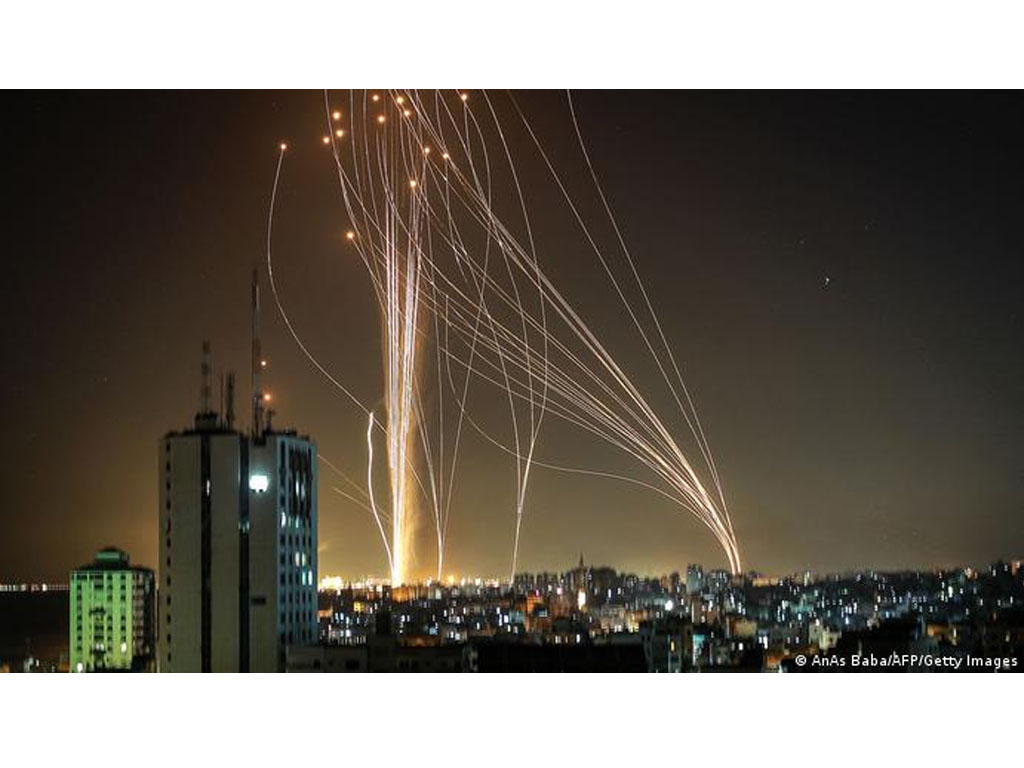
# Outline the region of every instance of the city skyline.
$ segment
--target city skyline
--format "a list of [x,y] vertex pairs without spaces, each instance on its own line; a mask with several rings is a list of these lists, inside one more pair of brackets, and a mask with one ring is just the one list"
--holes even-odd
[[[237,632],[238,584],[224,583],[235,534],[216,522],[238,510],[224,509],[215,492],[213,559],[212,614],[200,610],[199,557],[193,557],[191,589],[188,568],[176,570],[173,582],[155,590],[152,570],[129,567],[128,554],[109,548],[72,574],[72,584],[27,590],[0,584],[5,611],[16,619],[0,636],[0,670],[32,672],[148,671],[297,672],[630,672],[1011,671],[1020,669],[1021,610],[1024,586],[1021,560],[937,572],[802,574],[779,578],[688,565],[684,572],[649,578],[581,560],[557,573],[518,574],[514,583],[478,580],[393,587],[385,583],[322,583],[316,596],[316,634],[291,638],[284,623],[273,629],[274,608],[264,614],[266,601],[287,612],[296,602],[274,593],[261,576],[279,570],[264,563],[254,568],[250,612],[262,612],[246,632]],[[187,503],[171,505],[179,541],[191,513]],[[261,538],[256,529],[277,517],[264,515],[257,504],[252,510],[254,543]],[[224,430],[192,434],[230,441],[239,435]],[[154,628],[159,623],[158,643],[169,647],[153,658]],[[226,477],[214,470],[214,484],[223,486]],[[261,649],[262,658],[251,657],[246,648]],[[155,597],[168,609],[153,610]],[[176,495],[185,502],[188,483]],[[172,634],[178,650],[169,649]]]
[[[1020,100],[1000,95],[943,97],[709,95],[595,93],[576,96],[581,128],[693,391],[723,475],[746,570],[774,572],[928,569],[1018,557],[1024,545],[1019,513],[1022,481],[1013,461],[1022,433],[1016,350],[1020,320],[1012,294],[1021,266],[1005,257],[1014,247],[1011,212],[1020,199],[1011,182],[1022,155],[1002,134]],[[0,581],[55,579],[107,543],[123,547],[143,566],[156,563],[156,437],[187,424],[199,401],[199,342],[211,337],[216,370],[247,370],[246,274],[259,261],[277,140],[287,136],[294,165],[280,192],[275,272],[294,319],[335,373],[371,400],[379,396],[379,332],[366,275],[345,259],[342,225],[319,140],[318,93],[244,94],[26,96],[20,122],[4,129],[27,150],[15,160],[14,177],[25,195],[13,246],[27,254],[5,289],[5,352],[26,368],[3,384],[24,449],[5,469],[11,493]],[[519,571],[542,571],[579,553],[634,573],[669,573],[695,561],[711,567],[721,559],[708,532],[638,488],[537,472],[529,491]],[[270,385],[283,420],[316,438],[324,456],[357,474],[364,461],[361,420],[310,369],[274,314],[265,327]],[[450,571],[501,574],[514,524],[508,503],[494,504],[492,488],[512,487],[511,469],[499,460],[477,461],[471,449],[455,510]],[[331,491],[321,473],[321,574],[385,574],[369,517]],[[108,161],[90,178],[85,161],[51,154],[48,117],[62,109],[88,116],[82,130]],[[563,93],[520,94],[570,169],[578,162],[565,145]],[[553,455],[581,455],[616,470],[622,462],[570,434],[541,437]],[[585,289],[574,296],[621,347],[623,339]],[[550,244],[563,236],[543,215],[538,229]],[[582,254],[572,251],[555,271],[581,269]],[[67,483],[50,483],[42,469],[58,466]],[[46,291],[52,273],[77,276]],[[56,189],[62,195],[53,209],[39,203]]]

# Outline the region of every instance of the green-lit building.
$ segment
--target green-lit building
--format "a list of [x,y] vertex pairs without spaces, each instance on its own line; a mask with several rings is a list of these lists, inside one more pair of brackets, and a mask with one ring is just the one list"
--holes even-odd
[[75,672],[114,671],[152,671],[154,660],[155,620],[155,587],[153,570],[131,566],[127,553],[114,548],[106,548],[98,552],[94,561],[72,572],[70,583],[70,671]]

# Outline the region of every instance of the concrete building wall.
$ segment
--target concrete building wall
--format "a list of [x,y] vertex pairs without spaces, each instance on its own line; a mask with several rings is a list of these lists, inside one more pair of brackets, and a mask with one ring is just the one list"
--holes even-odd
[[201,546],[201,443],[199,434],[171,435],[160,442],[160,486],[159,571],[158,670],[163,671],[198,671],[201,667]]
[[[202,523],[204,497],[209,496],[209,630],[211,671],[275,671],[284,669],[286,644],[315,644],[317,640],[317,546],[316,447],[309,441],[289,433],[268,432],[256,439],[236,432],[213,430],[170,434],[161,441],[160,554],[161,577],[159,667],[161,671],[202,671],[203,610],[202,603],[203,536]],[[203,480],[203,440],[209,444],[209,487]]]
[[240,554],[241,493],[247,493],[247,478],[243,478],[241,472],[241,443],[245,438],[235,433],[210,435],[211,467],[211,616],[211,672],[239,672]]
[[283,651],[277,622],[278,580],[282,568],[278,556],[278,499],[282,485],[277,475],[275,458],[279,439],[269,436],[264,444],[252,444],[250,452],[250,477],[257,476],[266,477],[268,485],[266,491],[250,493],[250,631],[251,645],[250,670],[256,672],[273,672],[280,668],[279,656]]

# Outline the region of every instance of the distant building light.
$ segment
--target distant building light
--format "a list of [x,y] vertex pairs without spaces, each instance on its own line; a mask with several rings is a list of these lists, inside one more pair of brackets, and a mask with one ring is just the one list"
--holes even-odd
[[249,480],[249,489],[258,493],[262,493],[267,491],[269,487],[269,477],[265,474],[251,474]]

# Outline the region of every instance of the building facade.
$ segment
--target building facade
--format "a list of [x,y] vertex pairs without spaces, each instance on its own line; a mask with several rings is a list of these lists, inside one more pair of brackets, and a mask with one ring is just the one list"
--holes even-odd
[[160,671],[218,672],[283,671],[286,645],[317,643],[317,461],[315,445],[306,437],[265,429],[255,436],[234,431],[214,414],[199,414],[193,429],[168,434],[160,441],[160,624],[158,661]]
[[113,548],[107,548],[98,552],[94,561],[71,572],[69,658],[70,670],[74,672],[119,671],[153,671],[155,651],[155,595],[154,574],[150,569],[131,566],[128,554]]
[[648,672],[680,673],[689,670],[694,645],[692,624],[684,618],[672,614],[641,623],[640,631],[641,640]]

